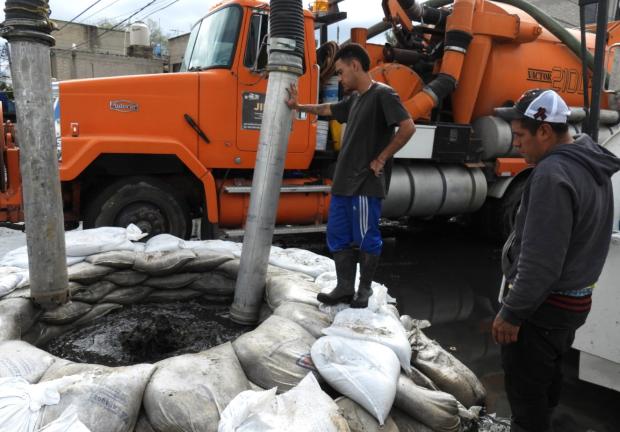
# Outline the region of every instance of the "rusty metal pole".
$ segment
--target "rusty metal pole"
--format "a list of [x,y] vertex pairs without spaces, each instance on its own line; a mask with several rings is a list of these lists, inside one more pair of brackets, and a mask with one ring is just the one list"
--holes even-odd
[[2,25],[2,36],[8,40],[11,57],[11,70],[15,96],[17,123],[16,135],[20,150],[20,165],[23,182],[23,201],[29,262],[31,296],[35,302],[47,309],[66,302],[68,298],[68,289],[63,212],[52,107],[50,48],[55,42],[51,35],[52,25],[49,19],[50,12],[48,0],[7,0],[5,4],[5,21]]

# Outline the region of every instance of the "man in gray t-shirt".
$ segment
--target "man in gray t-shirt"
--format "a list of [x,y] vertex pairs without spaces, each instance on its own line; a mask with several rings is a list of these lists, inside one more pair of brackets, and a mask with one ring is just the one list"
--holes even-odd
[[[318,295],[318,300],[326,304],[346,302],[357,308],[366,307],[372,291],[371,282],[379,262],[382,244],[379,226],[382,200],[387,193],[391,171],[391,158],[411,137],[415,131],[415,125],[392,87],[372,81],[369,73],[370,59],[365,49],[357,44],[347,44],[338,51],[335,57],[336,73],[345,92],[350,93],[350,97],[334,104],[302,105],[297,102],[297,88],[291,85],[290,98],[286,102],[289,108],[324,116],[332,116],[341,123],[347,123],[333,181],[327,229],[327,244],[334,257],[338,281],[336,288],[329,293]],[[356,267],[359,258],[360,266],[360,282],[356,295],[354,287]]]

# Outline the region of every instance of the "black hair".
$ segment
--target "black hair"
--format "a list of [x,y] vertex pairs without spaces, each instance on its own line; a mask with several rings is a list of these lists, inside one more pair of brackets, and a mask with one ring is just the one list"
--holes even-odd
[[336,54],[334,58],[334,62],[339,59],[343,61],[349,62],[354,59],[359,61],[362,67],[363,71],[368,72],[370,68],[370,58],[366,50],[360,45],[356,43],[348,43],[339,49]]
[[550,126],[554,133],[560,135],[564,134],[568,132],[568,124],[566,123],[545,122],[538,120],[533,119],[529,117],[523,117],[519,119],[523,128],[529,131],[530,134],[534,135],[539,128],[545,123]]

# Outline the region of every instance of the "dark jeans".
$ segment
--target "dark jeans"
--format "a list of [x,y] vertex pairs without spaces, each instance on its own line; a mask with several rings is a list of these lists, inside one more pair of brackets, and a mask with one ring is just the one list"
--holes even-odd
[[561,391],[562,381],[561,363],[563,354],[567,352],[572,344],[575,334],[575,328],[561,328],[549,329],[538,326],[526,321],[522,325],[520,329],[517,342],[503,346],[501,351],[503,368],[505,373],[505,387],[512,413],[511,432],[546,432],[551,430],[550,421],[553,409],[558,405]]

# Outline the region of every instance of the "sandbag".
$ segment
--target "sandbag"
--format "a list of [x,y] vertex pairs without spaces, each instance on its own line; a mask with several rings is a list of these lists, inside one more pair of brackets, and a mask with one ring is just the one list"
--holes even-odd
[[225,262],[218,266],[214,271],[222,273],[230,279],[235,280],[237,279],[237,277],[240,265],[240,259],[234,259]]
[[384,426],[380,426],[376,419],[362,407],[352,400],[346,397],[339,397],[335,401],[347,423],[351,432],[400,432],[395,422],[389,417],[386,420]]
[[197,273],[187,273],[183,272],[185,273],[181,273],[164,276],[154,277],[149,278],[143,282],[144,285],[159,289],[173,290],[188,287],[190,284],[202,276]]
[[148,233],[142,233],[140,229],[134,224],[130,224],[127,228],[115,227],[102,227],[90,229],[69,231],[65,234],[66,254],[72,257],[84,257],[107,251],[130,250],[134,250],[134,246],[133,241],[137,241],[148,235]]
[[7,294],[0,300],[4,300],[14,298],[22,298],[27,299],[31,298],[31,293],[29,287],[24,287],[26,288],[18,288],[8,294]]
[[431,379],[424,374],[419,370],[413,366],[411,366],[410,370],[406,372],[407,377],[413,380],[414,383],[419,386],[432,390],[440,390]]
[[371,341],[349,339],[335,336],[328,336],[318,339],[311,349],[312,360],[323,378],[337,391],[353,400],[362,406],[378,420],[380,425],[384,424],[394,401],[400,369],[399,361],[394,352],[385,346]]
[[56,357],[23,341],[14,340],[10,341],[0,342],[0,378],[11,377],[20,377],[31,383],[37,383],[50,366],[56,361]]
[[38,432],[91,432],[80,420],[75,406],[71,405],[62,413],[60,417],[37,431]]
[[142,410],[139,415],[134,430],[134,432],[157,432],[152,426],[148,420],[144,411],[145,410]]
[[147,297],[154,291],[153,288],[148,287],[144,286],[133,286],[135,287],[120,288],[115,290],[103,298],[101,302],[111,303],[115,303],[119,304],[126,305],[134,304],[143,300]]
[[419,422],[410,416],[406,414],[401,410],[395,407],[393,407],[390,413],[390,416],[398,427],[400,432],[435,432],[424,424]]
[[190,289],[173,289],[171,290],[158,290],[154,291],[144,298],[141,302],[151,303],[167,303],[177,301],[184,301],[196,298],[203,296],[202,292]]
[[68,332],[74,328],[73,324],[54,325],[41,322],[36,322],[27,332],[22,335],[22,340],[36,346],[43,346],[53,339]]
[[228,255],[232,255],[235,257],[240,257],[241,255],[242,243],[223,240],[203,240],[201,241],[185,241],[185,248],[193,250],[197,252],[200,251]]
[[136,251],[132,250],[113,250],[88,256],[86,259],[87,262],[96,265],[102,265],[118,269],[125,269],[132,268],[134,264],[136,256]]
[[409,334],[409,340],[413,349],[416,353],[412,359],[412,364],[427,376],[442,390],[455,396],[458,401],[468,408],[475,405],[483,405],[486,397],[486,391],[476,375],[466,366],[443,348],[436,342],[427,337],[419,328],[415,327]]
[[71,323],[91,310],[92,306],[90,304],[77,301],[71,301],[70,301],[51,310],[47,310],[40,316],[39,321],[46,324],[59,325]]
[[93,306],[91,310],[74,322],[72,326],[76,328],[97,320],[102,317],[115,310],[122,309],[123,306],[118,304],[112,303],[100,303]]
[[23,268],[12,266],[0,266],[0,298],[8,294],[16,289],[18,285],[23,279],[26,272]]
[[34,307],[33,301],[27,299],[14,298],[12,299],[4,299],[0,301],[0,341],[7,340],[20,339],[22,334],[26,332],[32,325],[36,319],[39,313]]
[[217,267],[226,262],[234,259],[232,254],[214,252],[206,250],[193,250],[197,257],[186,263],[183,269],[188,272],[197,272],[199,273],[210,272]]
[[320,274],[331,271],[335,271],[335,266],[333,260],[329,258],[304,249],[292,248],[283,249],[272,247],[270,252],[269,263],[275,266],[297,272],[303,273],[311,276],[314,278],[318,277]]
[[138,253],[133,268],[138,271],[146,273],[152,276],[162,276],[177,272],[188,262],[196,258],[194,251],[183,249],[175,251],[167,252]]
[[85,262],[81,262],[73,265],[67,268],[68,276],[68,280],[88,285],[98,281],[108,274],[114,271],[114,269],[110,267],[100,265],[96,265]]
[[161,432],[175,431],[194,432],[216,432],[220,414],[235,396],[241,392],[250,389],[249,383],[230,343],[226,343],[200,353],[183,355],[167,359],[156,363],[156,370],[145,390],[143,402],[147,417],[154,430]]
[[143,392],[148,381],[155,370],[153,365],[142,364],[126,367],[113,368],[96,365],[69,363],[59,367],[55,367],[47,371],[40,382],[50,381],[63,377],[77,376],[80,380],[58,388],[60,395],[60,401],[57,405],[47,406],[42,410],[41,419],[41,425],[46,425],[56,419],[69,405],[75,405],[81,421],[89,428],[96,432],[132,432],[134,428],[141,406]]
[[266,282],[265,299],[270,308],[274,310],[282,304],[288,302],[305,303],[316,307],[320,304],[316,298],[321,289],[314,283],[304,279],[300,278],[295,275],[281,275],[268,277]]
[[200,291],[209,295],[217,295],[230,296],[234,294],[235,282],[236,281],[218,272],[203,273],[199,278],[190,284],[189,288]]
[[328,327],[331,323],[330,318],[324,313],[320,311],[315,307],[307,304],[287,302],[282,304],[273,312],[274,314],[288,319],[298,324],[311,334],[313,337],[318,338],[322,336],[322,330]]
[[296,323],[281,317],[272,315],[254,330],[240,336],[233,342],[233,346],[239,360],[248,378],[253,382],[264,388],[278,387],[278,392],[284,392],[298,384],[310,370],[316,374],[316,370],[310,358],[310,348],[316,339]]
[[84,302],[92,304],[93,303],[97,303],[108,294],[117,289],[117,285],[111,282],[103,280],[87,286],[82,286],[78,288],[74,288],[71,292],[71,296],[72,300]]
[[330,397],[324,393],[313,375],[309,373],[297,386],[283,394],[276,396],[276,388],[260,392],[250,390],[240,393],[224,410],[218,429],[219,432],[253,432],[266,431],[297,432],[348,432],[349,428],[345,420],[338,411],[338,407]]
[[185,248],[185,242],[184,240],[170,234],[165,233],[163,234],[158,234],[151,238],[146,242],[144,252],[146,253],[176,251]]
[[396,318],[388,311],[380,308],[378,312],[374,312],[368,308],[360,309],[349,308],[337,313],[331,326],[323,330],[323,334],[376,342],[386,346],[394,351],[398,358],[402,368],[406,371],[410,370],[411,354],[411,348],[405,331],[398,318]]
[[109,274],[104,277],[104,280],[111,282],[119,286],[129,287],[141,284],[143,282],[148,279],[149,275],[145,273],[133,270],[121,270]]
[[395,405],[405,413],[437,432],[458,432],[460,429],[460,422],[458,404],[457,400],[451,395],[445,392],[429,390],[416,385],[412,380],[401,374],[398,380],[398,387],[395,401]]
[[[0,266],[7,266],[18,267],[22,269],[27,272],[29,266],[29,262],[27,250],[27,246],[23,246],[7,252],[0,261]],[[69,266],[81,262],[85,260],[85,256],[81,256],[77,257],[67,256],[66,261],[67,266]]]
[[273,314],[273,312],[266,303],[262,303],[259,312],[259,318],[258,322],[261,323],[263,322]]

